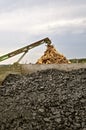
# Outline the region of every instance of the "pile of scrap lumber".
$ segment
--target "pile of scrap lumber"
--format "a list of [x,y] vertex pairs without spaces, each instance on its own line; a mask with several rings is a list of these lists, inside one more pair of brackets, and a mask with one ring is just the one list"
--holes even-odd
[[66,59],[66,57],[61,54],[55,49],[53,45],[47,45],[47,50],[45,51],[43,56],[39,59],[38,60],[36,63],[37,64],[59,64],[66,63],[70,63],[70,61]]

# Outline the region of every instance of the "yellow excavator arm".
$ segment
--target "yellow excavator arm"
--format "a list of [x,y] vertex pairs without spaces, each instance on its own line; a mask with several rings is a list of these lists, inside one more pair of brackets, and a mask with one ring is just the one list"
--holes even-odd
[[17,62],[18,63],[25,55],[29,50],[40,45],[41,45],[45,43],[45,44],[50,45],[51,44],[51,40],[47,37],[48,38],[45,38],[41,40],[36,42],[24,47],[9,53],[4,55],[0,57],[0,62],[12,57],[17,55],[21,53],[23,53],[23,55],[21,56]]

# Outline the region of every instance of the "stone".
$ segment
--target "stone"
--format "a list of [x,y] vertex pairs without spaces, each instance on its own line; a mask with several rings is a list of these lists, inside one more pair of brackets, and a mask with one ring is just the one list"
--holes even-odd
[[[69,71],[63,71],[55,69],[46,69],[48,70],[43,70],[35,73],[26,75],[27,76],[17,75],[9,75],[5,80],[0,88],[0,130],[86,130],[86,79],[85,81],[86,73],[86,69],[82,69]],[[39,90],[41,86],[43,89]],[[78,78],[79,80],[76,79]]]

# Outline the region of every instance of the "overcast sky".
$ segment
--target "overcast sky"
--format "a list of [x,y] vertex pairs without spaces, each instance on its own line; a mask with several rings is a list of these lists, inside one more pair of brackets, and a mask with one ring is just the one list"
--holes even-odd
[[[0,0],[0,55],[2,55],[32,43],[46,37],[49,37],[56,48],[59,52],[63,54],[68,58],[82,58],[86,57],[86,0]],[[45,49],[44,45],[41,46],[36,48],[30,51],[29,52],[23,60],[22,63],[36,62],[38,58],[42,55]],[[3,62],[1,63],[10,63],[17,60],[20,55],[18,56],[10,59]]]

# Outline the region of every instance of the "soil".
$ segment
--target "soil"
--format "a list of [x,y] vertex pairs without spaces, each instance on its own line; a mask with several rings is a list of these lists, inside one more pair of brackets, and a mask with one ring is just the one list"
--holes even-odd
[[16,75],[12,74],[7,76],[5,80],[3,82],[1,87],[0,88],[0,130],[86,130],[86,68],[81,68],[83,69],[80,69],[69,71],[54,69],[41,70],[41,71],[26,75],[27,76]]

